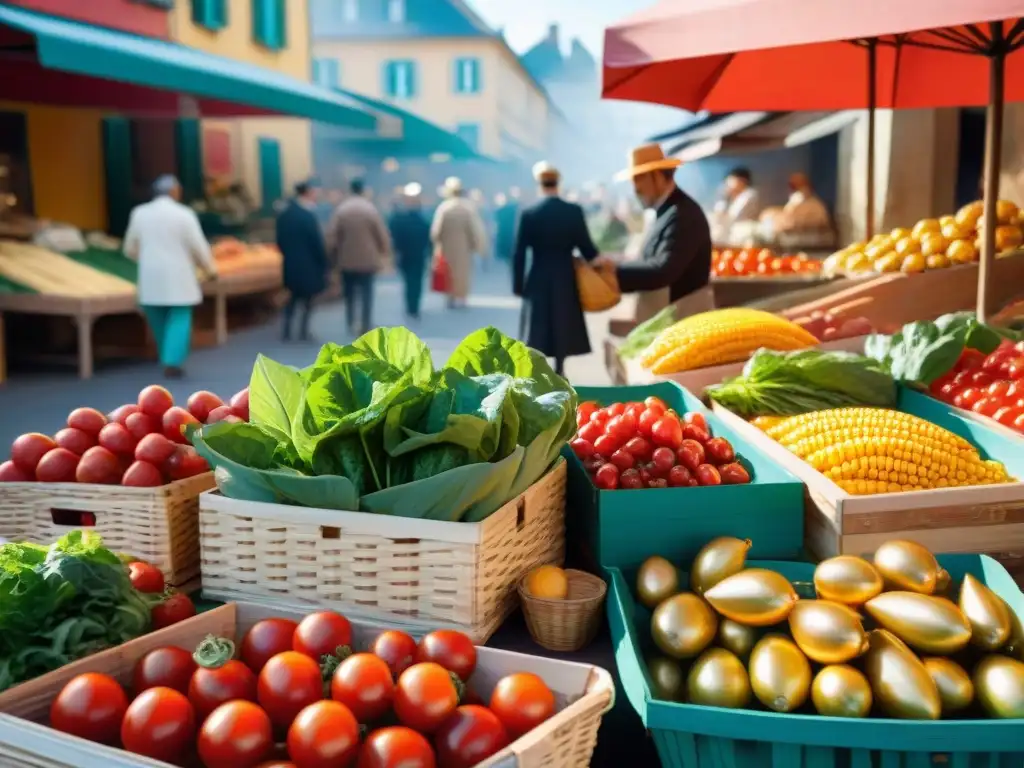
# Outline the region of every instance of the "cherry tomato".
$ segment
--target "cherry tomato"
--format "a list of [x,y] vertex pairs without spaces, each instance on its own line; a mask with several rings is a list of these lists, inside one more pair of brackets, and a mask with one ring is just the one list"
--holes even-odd
[[591,419],[591,423],[595,423],[604,428],[611,417],[611,414],[605,409],[599,409],[592,414]]
[[954,382],[943,385],[938,392],[941,398],[947,401],[952,401],[956,396],[961,391],[962,387]]
[[243,421],[249,421],[249,407],[250,399],[248,386],[233,395],[230,399],[229,403],[235,415]]
[[351,623],[343,615],[330,611],[322,611],[307,615],[298,625],[293,634],[292,642],[294,651],[307,655],[319,663],[323,656],[335,655],[343,658],[351,650],[352,636]]
[[703,445],[707,443],[711,438],[710,432],[704,428],[695,423],[683,425],[682,435],[683,439],[692,439]]
[[639,461],[648,460],[651,456],[653,451],[653,447],[649,441],[642,437],[637,436],[626,442],[623,449],[633,455],[634,458]]
[[656,477],[651,479],[648,483],[648,488],[668,488],[668,483],[667,478]]
[[20,468],[12,461],[8,460],[0,464],[0,482],[30,482],[34,480],[34,477]]
[[423,733],[433,733],[459,705],[458,694],[450,672],[438,664],[430,662],[413,664],[399,678],[395,689],[393,707],[395,714],[401,723]]
[[258,674],[269,659],[274,656],[285,651],[293,650],[292,643],[294,632],[298,625],[295,621],[282,618],[270,618],[258,622],[252,626],[243,638],[240,650],[240,658],[253,672]]
[[610,462],[622,470],[630,469],[635,465],[636,461],[635,456],[623,448],[621,448],[613,453],[610,458]]
[[483,706],[475,705],[465,705],[457,708],[441,726],[436,733],[434,740],[437,747],[437,755],[439,763],[446,768],[472,768],[498,752],[509,744],[509,736],[504,726],[495,713]]
[[570,446],[576,455],[580,460],[584,460],[596,453],[596,449],[592,443],[581,438],[577,438],[570,441]]
[[714,466],[710,464],[701,464],[694,473],[699,485],[706,486],[721,485],[722,479],[719,470]]
[[386,630],[377,636],[370,649],[372,653],[386,662],[394,679],[414,663],[417,650],[417,643],[409,634],[396,630]]
[[656,410],[662,413],[668,410],[668,406],[662,399],[655,396],[649,396],[644,401],[645,408],[649,410]]
[[1024,382],[1011,381],[1005,394],[1006,401],[1015,401],[1024,396]]
[[704,414],[695,411],[684,413],[683,420],[685,424],[693,424],[706,431],[710,431],[710,429]]
[[699,465],[705,463],[705,447],[699,442],[692,439],[684,439],[677,450],[676,455],[679,463],[694,473]]
[[609,463],[601,466],[595,473],[594,480],[595,484],[602,490],[613,490],[619,486],[619,469],[614,465]]
[[125,425],[132,437],[140,442],[146,435],[158,433],[160,429],[160,423],[153,417],[140,411],[126,416]]
[[47,452],[39,461],[35,469],[35,479],[41,482],[75,482],[80,457],[67,449],[58,447]]
[[1006,372],[1010,379],[1017,381],[1024,379],[1024,357],[1018,357],[1008,364]]
[[149,462],[157,466],[162,466],[175,452],[175,444],[161,434],[145,434],[139,441],[136,447],[135,456],[137,460]]
[[624,414],[633,417],[634,422],[638,424],[639,420],[645,409],[645,406],[641,403],[629,403]]
[[609,406],[605,409],[609,416],[609,417],[613,417],[622,415],[625,411],[626,405],[622,402],[618,402]]
[[100,743],[113,744],[119,739],[121,722],[128,707],[128,698],[118,682],[108,675],[97,673],[84,673],[71,679],[52,702],[50,710],[50,724],[56,730]]
[[370,733],[362,746],[357,763],[355,768],[436,768],[436,760],[432,747],[425,737],[413,730],[402,726],[395,726],[380,729]]
[[165,687],[149,688],[136,697],[125,712],[121,727],[121,742],[126,751],[174,764],[178,763],[193,749],[196,733],[196,714],[190,700],[177,691]]
[[199,420],[184,408],[174,406],[165,411],[161,418],[162,428],[163,433],[169,440],[181,444],[188,444],[189,440],[185,437],[184,428],[190,424],[199,425]]
[[715,437],[708,440],[705,446],[706,454],[712,463],[716,464],[726,464],[735,461],[736,456],[734,448],[727,439],[720,437]]
[[118,423],[124,426],[128,416],[140,411],[136,404],[126,404],[118,407],[106,415],[108,423]]
[[1012,427],[1021,414],[1024,413],[1024,408],[1016,406],[1006,406],[993,413],[993,418],[1000,423],[1006,426]]
[[286,651],[271,658],[260,672],[257,684],[257,701],[267,712],[276,729],[288,729],[296,717],[306,706],[323,699],[323,683],[319,664],[306,654],[294,651]]
[[16,438],[11,447],[11,461],[28,475],[33,476],[40,460],[44,455],[58,446],[53,439],[40,433],[26,433]]
[[205,768],[245,768],[256,765],[270,754],[274,747],[273,729],[270,719],[266,712],[251,701],[235,700],[219,705],[203,722],[198,737],[198,752]]
[[961,354],[957,364],[957,368],[964,371],[974,370],[981,367],[986,357],[983,353],[975,349],[965,349]]
[[223,401],[215,394],[206,390],[201,390],[192,394],[187,401],[187,409],[192,416],[201,423],[205,423],[211,411],[224,405]]
[[596,454],[583,461],[584,469],[591,474],[595,474],[608,461],[600,454]]
[[359,723],[372,723],[387,713],[390,709],[394,691],[394,682],[390,668],[386,662],[371,653],[357,653],[344,660],[336,669],[331,682],[331,699],[345,705],[352,713]]
[[996,380],[989,385],[986,391],[988,396],[998,398],[1006,398],[1010,390],[1011,382],[1004,380]]
[[594,446],[597,453],[606,456],[611,456],[625,441],[621,439],[616,435],[606,433],[595,440]]
[[933,381],[928,388],[931,393],[934,394],[941,392],[943,386],[952,383],[955,374],[951,371],[944,374]]
[[490,708],[503,724],[513,740],[518,738],[552,716],[555,710],[555,699],[551,690],[541,678],[531,673],[515,673],[502,678],[495,687],[490,700]]
[[162,593],[165,588],[164,576],[160,570],[151,564],[140,561],[136,561],[129,564],[129,575],[132,585],[137,591],[145,593],[158,594]]
[[748,484],[751,480],[749,473],[743,465],[737,462],[720,465],[718,469],[722,483],[727,485],[736,484]]
[[199,665],[192,676],[188,689],[188,696],[200,718],[204,719],[220,705],[233,700],[255,701],[257,697],[257,683],[255,674],[242,662],[231,658],[234,648],[233,643],[217,638],[203,640],[193,655]]
[[592,444],[600,437],[604,435],[604,431],[601,424],[594,422],[590,422],[579,429],[578,436],[577,434],[578,439],[584,440]]
[[146,387],[140,391],[138,402],[140,411],[156,419],[160,419],[166,411],[174,405],[173,398],[168,390],[163,387],[156,385],[152,385]]
[[142,461],[134,461],[125,471],[121,480],[122,485],[128,487],[157,487],[163,485],[164,481],[160,470],[152,464]]
[[471,639],[463,633],[453,630],[436,630],[424,636],[419,642],[417,648],[416,663],[433,662],[458,676],[460,680],[467,681],[475,670],[477,661],[476,649]]
[[599,404],[593,401],[586,401],[578,405],[576,411],[576,420],[578,426],[582,426],[589,422],[591,417],[599,408]]
[[196,609],[191,599],[183,593],[175,593],[151,610],[151,615],[154,629],[161,629],[196,615]]
[[105,448],[97,445],[90,448],[83,454],[76,468],[76,481],[80,483],[107,484],[118,484],[124,471],[117,456]]
[[671,448],[662,446],[655,449],[652,455],[652,461],[653,467],[651,471],[658,476],[667,476],[672,467],[676,465],[676,454]]
[[136,695],[147,689],[157,687],[167,687],[184,694],[188,693],[190,682],[197,667],[191,653],[179,647],[169,646],[152,650],[143,656],[136,664],[133,675],[133,690]]
[[192,446],[179,445],[168,459],[163,463],[163,472],[172,480],[181,480],[199,475],[209,471],[209,465]]
[[645,487],[640,473],[637,469],[633,468],[624,470],[620,475],[619,480],[619,486],[623,489],[639,489]]
[[98,437],[99,445],[119,456],[134,456],[137,441],[123,424],[113,422],[105,425],[101,430]]
[[683,429],[677,418],[667,415],[657,421],[652,427],[651,435],[652,439],[655,444],[673,449],[677,449],[680,445],[683,439]]
[[689,469],[682,465],[676,465],[669,470],[668,477],[668,484],[672,487],[686,487],[697,484]]
[[974,386],[983,387],[987,386],[993,382],[994,378],[990,372],[982,370],[971,372],[970,379],[970,383]]
[[106,416],[97,410],[92,408],[77,408],[70,413],[67,420],[67,426],[71,428],[75,428],[87,433],[95,438],[99,433],[102,428],[107,422]]
[[983,397],[972,406],[971,410],[979,414],[987,416],[991,416],[1000,408],[1000,403],[999,399],[990,397]]
[[66,449],[81,457],[88,450],[97,445],[97,437],[78,428],[68,427],[58,431],[54,437],[54,441],[58,446]]
[[638,421],[638,430],[643,437],[651,438],[654,424],[658,422],[664,413],[664,410],[647,408],[641,415]]
[[1013,428],[1019,431],[1024,432],[1024,413],[1015,419],[1013,424]]
[[958,407],[969,409],[984,396],[982,391],[973,387],[969,387],[958,394],[954,400],[954,404]]
[[359,726],[351,711],[344,705],[335,701],[321,700],[310,704],[297,713],[288,730],[287,747],[289,756],[298,768],[336,768],[349,765],[357,755],[359,748]]
[[636,435],[637,429],[637,421],[635,417],[628,413],[623,413],[609,421],[606,432],[614,435],[624,443]]

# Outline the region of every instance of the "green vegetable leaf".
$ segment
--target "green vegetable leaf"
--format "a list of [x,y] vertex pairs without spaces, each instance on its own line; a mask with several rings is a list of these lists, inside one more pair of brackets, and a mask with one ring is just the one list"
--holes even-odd
[[619,356],[624,359],[631,359],[640,355],[654,340],[661,332],[677,322],[675,304],[670,304],[655,315],[637,326],[628,334],[625,341],[619,348]]
[[257,357],[250,380],[249,388],[250,408],[250,421],[270,432],[282,444],[292,443],[292,421],[301,406],[304,389],[304,385],[301,375],[294,369],[276,362],[260,353]]

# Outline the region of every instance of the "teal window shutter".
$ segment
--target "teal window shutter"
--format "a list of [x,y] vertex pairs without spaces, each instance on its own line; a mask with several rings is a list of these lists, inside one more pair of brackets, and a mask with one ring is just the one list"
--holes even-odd
[[481,92],[480,61],[476,58],[455,58],[454,84],[455,92],[461,94],[475,94]]
[[474,151],[479,151],[480,127],[478,123],[460,123],[456,125],[455,134],[460,138]]
[[272,50],[281,50],[287,46],[287,15],[286,0],[252,0],[253,22],[253,37],[261,45]]
[[192,0],[192,19],[194,23],[212,30],[220,30],[227,26],[228,20],[227,0]]
[[326,60],[322,60],[317,58],[313,58],[311,64],[311,78],[313,83],[321,85],[323,84],[323,71]]
[[261,137],[258,141],[259,173],[261,189],[262,204],[265,211],[271,211],[274,205],[283,195],[283,188],[280,145],[279,140]]
[[417,72],[416,63],[413,61],[402,62],[406,69],[406,91],[405,96],[410,99],[416,97],[418,91]]
[[133,202],[132,198],[133,176],[132,145],[130,123],[128,119],[119,117],[108,117],[103,120],[102,137],[109,233],[119,237],[123,236],[127,228],[128,220]]
[[183,201],[189,203],[204,198],[203,165],[200,121],[196,119],[183,119],[176,120],[175,127],[175,144],[177,164],[177,174],[182,187]]
[[393,98],[397,96],[396,70],[397,66],[397,62],[391,61],[385,61],[382,68],[382,90],[385,95]]

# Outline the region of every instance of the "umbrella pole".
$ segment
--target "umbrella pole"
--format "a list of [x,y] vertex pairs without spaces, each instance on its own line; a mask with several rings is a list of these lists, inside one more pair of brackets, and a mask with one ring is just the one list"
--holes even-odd
[[993,46],[990,62],[989,102],[986,115],[986,135],[984,165],[984,229],[982,233],[982,250],[980,258],[977,295],[977,315],[980,322],[985,322],[989,313],[990,292],[995,255],[995,235],[997,226],[996,205],[998,197],[1001,160],[1004,97],[1005,52],[1001,21],[991,25]]
[[866,195],[865,240],[870,240],[874,235],[875,201],[875,169],[876,133],[877,75],[877,41],[873,38],[867,41],[868,58],[868,107],[867,144]]

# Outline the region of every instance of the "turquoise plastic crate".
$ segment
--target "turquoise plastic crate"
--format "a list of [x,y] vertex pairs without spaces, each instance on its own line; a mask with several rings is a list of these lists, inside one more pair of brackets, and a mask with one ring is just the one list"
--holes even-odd
[[[634,600],[632,588],[634,574],[608,568],[610,586],[607,609],[620,680],[625,695],[651,733],[664,768],[938,768],[1020,768],[1024,763],[1024,720],[950,720],[923,722],[882,719],[856,719],[773,713],[766,711],[724,709],[671,702],[653,698],[643,653],[650,648],[649,630],[650,612]],[[1004,598],[1019,615],[1024,615],[1024,597],[1008,573],[996,561],[983,555],[942,555],[937,559],[956,581],[971,572]],[[815,566],[805,562],[749,562],[750,566],[777,570],[792,581],[811,582]]]
[[723,425],[693,394],[671,381],[644,386],[604,388],[577,387],[581,402],[593,400],[607,406],[615,402],[641,401],[650,396],[658,396],[677,412],[698,411],[706,416],[713,435],[728,438],[753,478],[751,484],[708,487],[600,491],[592,482],[578,458],[567,447],[565,453],[568,463],[567,512],[568,518],[567,542],[583,548],[584,559],[589,565],[635,569],[651,554],[659,554],[676,562],[689,562],[706,542],[717,536],[734,536],[753,540],[752,557],[790,560],[800,554],[803,542],[804,483],[763,455],[755,446]]

